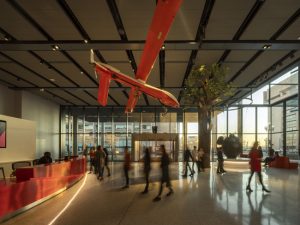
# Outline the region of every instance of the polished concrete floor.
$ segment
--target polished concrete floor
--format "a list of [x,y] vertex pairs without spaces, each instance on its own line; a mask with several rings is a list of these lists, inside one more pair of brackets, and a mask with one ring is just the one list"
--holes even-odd
[[300,181],[299,170],[264,169],[263,176],[264,183],[273,192],[269,194],[263,193],[257,179],[252,179],[251,187],[254,191],[250,194],[246,193],[245,189],[249,173],[239,165],[226,164],[228,172],[222,175],[216,175],[215,163],[203,173],[196,174],[192,177],[182,178],[182,164],[173,163],[170,167],[173,187],[176,194],[166,197],[167,190],[164,189],[162,200],[158,202],[151,201],[158,193],[160,172],[158,163],[153,163],[151,174],[152,183],[148,194],[144,195],[139,193],[144,189],[142,164],[135,163],[130,173],[131,186],[127,189],[121,189],[124,183],[122,164],[110,164],[112,171],[112,177],[107,177],[102,181],[97,180],[95,174],[88,174],[79,182],[71,188],[55,197],[3,223],[13,225],[45,225],[49,224],[62,225],[160,225],[236,225],[240,224],[251,225],[296,225],[300,223]]

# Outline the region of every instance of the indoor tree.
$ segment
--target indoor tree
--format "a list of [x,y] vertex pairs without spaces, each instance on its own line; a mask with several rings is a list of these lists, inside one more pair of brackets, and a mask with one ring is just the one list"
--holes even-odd
[[185,82],[184,97],[185,106],[196,106],[198,109],[198,148],[203,148],[206,154],[204,163],[205,167],[209,167],[209,163],[211,132],[212,125],[211,122],[212,113],[216,108],[216,107],[221,105],[222,101],[227,97],[233,95],[233,89],[231,83],[226,82],[226,76],[229,69],[218,64],[213,64],[209,66],[203,65],[199,66],[192,70]]

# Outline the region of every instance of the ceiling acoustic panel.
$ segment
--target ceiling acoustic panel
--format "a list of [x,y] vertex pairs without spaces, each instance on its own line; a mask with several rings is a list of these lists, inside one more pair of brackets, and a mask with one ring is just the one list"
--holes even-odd
[[[90,57],[90,52],[88,51],[68,51],[68,53],[83,69],[87,72],[98,82],[98,80],[96,79],[94,67],[93,65],[89,63]],[[94,85],[91,86],[95,86],[95,83]]]
[[39,55],[42,59],[50,63],[69,63],[69,61],[60,51],[56,51],[50,50],[52,51],[35,51],[35,53]]
[[8,1],[1,0],[0,3],[0,27],[18,40],[46,40],[46,38],[36,29],[21,15],[8,3]]
[[67,16],[57,2],[58,1],[40,0],[19,0],[18,2],[25,11],[30,14],[30,15],[53,39],[58,40],[80,40],[81,36]]
[[62,105],[68,105],[71,104],[67,102],[59,97],[55,96],[51,94],[52,92],[50,93],[43,91],[32,89],[34,90],[30,90],[31,93],[39,96],[49,100],[49,101]]
[[195,62],[195,64],[196,66],[201,65],[210,65],[214,63],[217,63],[219,59],[223,53],[223,51],[211,50],[199,50]]
[[128,40],[145,40],[147,35],[148,30],[154,13],[155,7],[155,1],[141,0],[137,1],[127,0],[120,0],[116,1],[119,12],[123,23],[126,34],[127,34]]
[[118,70],[122,73],[133,78],[135,77],[134,71],[133,70],[130,64],[129,65],[129,61],[128,63],[112,63],[108,64],[110,65]]
[[126,51],[118,51],[116,50],[112,51],[108,51],[104,50],[99,52],[101,53],[101,54],[109,65],[110,63],[115,62],[129,62],[128,55],[127,57]]
[[[18,79],[17,77],[10,75],[12,74],[6,73],[7,72],[1,70],[1,63],[0,66],[0,83],[1,81],[2,80],[8,82],[13,85],[20,87],[30,87],[34,86],[30,84],[31,83],[26,82],[21,79]],[[8,86],[11,87],[11,85]],[[4,81],[3,84],[5,83]]]
[[81,24],[92,40],[119,40],[120,38],[117,31],[113,18],[107,5],[105,0],[89,0],[88,3],[86,1],[82,1],[66,0],[67,3]]
[[243,62],[243,63],[248,61],[252,56],[256,54],[257,51],[251,50],[246,50],[248,51],[242,50],[232,50],[226,59],[225,63],[239,63]]
[[244,86],[254,79],[268,68],[273,65],[273,63],[280,59],[281,58],[289,52],[287,51],[266,51],[258,57],[240,76],[234,81],[234,84],[240,86]]
[[180,87],[182,83],[182,79],[183,80],[187,65],[187,63],[176,63],[178,64],[170,63],[166,63],[165,70],[165,86],[170,87]]
[[0,66],[2,68],[13,74],[14,74],[19,77],[31,82],[40,87],[50,86],[54,86],[53,85],[50,81],[45,80],[42,78],[18,65],[15,63],[1,63]]
[[191,51],[179,50],[166,50],[165,53],[165,61],[169,63],[184,62],[188,62],[190,57]]
[[[243,40],[265,40],[270,39],[273,34],[285,23],[294,12],[299,9],[300,5],[300,0],[273,0],[271,1],[265,1],[261,8],[253,20],[240,39]],[[240,1],[244,3],[246,1]]]
[[290,26],[288,28],[283,34],[279,36],[278,40],[296,40],[300,41],[300,18],[297,19],[299,20],[297,20]]
[[[68,91],[81,99],[82,99],[88,103],[90,105],[97,105],[98,103],[96,99],[94,99],[97,98],[97,97],[92,94],[89,90],[88,91],[87,89],[88,93],[84,92],[86,91],[82,89],[76,89],[72,90],[68,90]],[[94,98],[89,95],[95,96],[93,97],[96,97]]]
[[254,4],[256,0],[249,0],[245,1],[237,0],[228,0],[224,1],[215,1],[215,2],[207,27],[205,31],[205,38],[208,40],[231,40],[239,28]]
[[[88,105],[86,104],[76,97],[76,95],[75,93],[75,97],[74,97],[72,92],[69,92],[72,94],[70,94],[63,90],[59,90],[55,89],[56,90],[51,90],[49,91],[56,95],[57,95],[67,100],[72,102],[73,104],[78,105]],[[46,88],[45,90],[47,90]]]
[[74,84],[73,84],[53,69],[53,68],[42,62],[38,59],[36,58],[28,52],[12,51],[8,52],[6,52],[7,55],[20,62],[27,67],[39,74],[47,79],[51,82],[51,78],[55,80],[55,84],[61,86],[74,86]]
[[[87,77],[87,75],[83,73],[75,66],[71,63],[57,63],[56,62],[55,67],[62,72],[68,77],[76,83],[80,85],[80,86],[87,87],[95,86],[95,83]],[[91,76],[94,77],[94,75]],[[96,78],[95,81],[96,83]]]
[[203,9],[205,1],[193,0],[189,0],[187,1],[183,1],[181,6],[175,18],[173,23],[167,36],[167,40],[195,40]]
[[243,67],[245,63],[233,62],[229,63],[223,63],[222,65],[228,68],[228,73],[225,79],[228,81],[242,68],[242,65]]

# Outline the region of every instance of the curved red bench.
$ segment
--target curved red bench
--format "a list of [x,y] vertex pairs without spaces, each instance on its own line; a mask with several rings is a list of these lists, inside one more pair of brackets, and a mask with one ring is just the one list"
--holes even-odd
[[269,167],[277,168],[292,169],[297,169],[298,167],[298,163],[294,163],[290,162],[289,158],[285,156],[281,156],[277,158],[273,161],[269,163]]

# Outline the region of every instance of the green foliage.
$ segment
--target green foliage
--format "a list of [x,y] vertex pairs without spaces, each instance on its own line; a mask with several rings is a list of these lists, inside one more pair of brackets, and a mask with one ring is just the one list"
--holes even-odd
[[226,83],[226,77],[228,70],[228,68],[221,66],[217,64],[213,64],[209,66],[202,65],[192,70],[192,71],[187,80],[186,79],[184,94],[184,100],[186,105],[199,106],[203,110],[209,111],[226,97],[233,95],[233,89],[231,83]]

